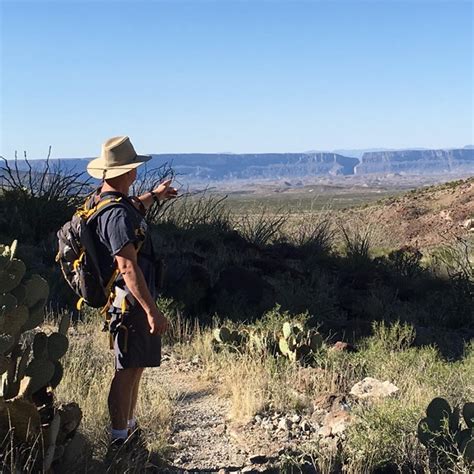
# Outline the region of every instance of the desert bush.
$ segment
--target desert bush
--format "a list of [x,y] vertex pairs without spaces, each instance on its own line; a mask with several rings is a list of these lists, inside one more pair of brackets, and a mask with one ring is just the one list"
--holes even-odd
[[416,439],[414,428],[418,422],[419,410],[412,405],[407,405],[405,400],[389,399],[369,407],[358,407],[355,411],[356,422],[349,427],[343,452],[345,456],[344,463],[349,466],[350,472],[372,472],[385,469],[399,471],[400,469],[416,471],[426,466],[426,456]]
[[395,322],[389,325],[384,322],[379,322],[375,321],[372,323],[373,337],[368,340],[368,349],[373,351],[382,353],[389,352],[399,352],[408,349],[413,344],[416,335],[413,326],[405,323]]
[[470,240],[458,237],[455,237],[453,241],[440,248],[433,252],[432,257],[433,263],[433,267],[453,280],[463,284],[467,282],[474,282],[474,265],[473,261],[474,255],[474,240]]
[[162,216],[161,223],[167,225],[172,225],[181,230],[188,231],[204,228],[209,233],[228,231],[232,229],[230,221],[230,213],[224,204],[226,197],[218,197],[205,193],[201,193],[197,196],[193,196],[189,194],[183,194],[170,205]]
[[[54,232],[66,221],[71,217],[78,205],[86,194],[91,191],[90,181],[81,173],[77,173],[72,170],[67,170],[61,163],[51,164],[49,155],[41,167],[33,167],[25,155],[23,162],[20,166],[17,156],[13,163],[2,157],[3,165],[0,169],[0,227],[5,238],[18,238],[23,242],[37,244],[46,239],[50,233]],[[23,171],[25,164],[27,169]]]
[[253,215],[243,215],[237,222],[237,227],[240,233],[244,238],[248,242],[259,247],[263,247],[270,244],[279,238],[281,235],[282,228],[288,217],[288,212],[282,214],[283,210],[280,210],[276,213],[269,214],[269,210],[262,206],[261,210]]
[[318,219],[304,220],[297,225],[294,231],[290,233],[290,238],[298,248],[302,249],[306,255],[328,255],[332,252],[335,236],[335,230],[328,216],[324,215]]
[[419,249],[410,246],[406,246],[399,249],[392,251],[388,254],[387,259],[393,271],[395,271],[400,277],[412,278],[420,276],[427,270],[421,266],[423,255]]
[[343,253],[347,258],[356,262],[367,262],[370,258],[371,240],[373,233],[373,229],[369,226],[364,227],[362,228],[358,226],[350,228],[344,223],[339,223],[339,229],[341,233],[343,246]]

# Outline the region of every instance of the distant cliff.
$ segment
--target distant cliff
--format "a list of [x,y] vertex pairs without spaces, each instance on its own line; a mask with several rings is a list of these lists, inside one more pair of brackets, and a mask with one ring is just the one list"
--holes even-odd
[[317,176],[324,175],[349,175],[354,173],[354,167],[360,161],[355,158],[347,157],[333,153],[307,153],[299,154],[295,153],[253,154],[171,154],[153,155],[151,166],[156,166],[166,162],[171,163],[176,172],[184,174],[191,178],[215,180],[268,178]]
[[[335,176],[398,173],[420,175],[459,173],[465,174],[470,173],[474,175],[474,148],[447,150],[406,150],[365,152],[360,159],[330,152],[246,154],[154,154],[152,160],[146,165],[149,170],[168,162],[186,181],[218,181],[236,179],[261,179],[302,178],[316,176]],[[60,167],[64,170],[85,171],[89,159],[61,159]],[[40,170],[44,165],[44,160],[30,160],[34,170]],[[27,165],[20,160],[18,164],[20,169],[27,170]],[[54,169],[58,160],[51,160]]]
[[354,171],[356,175],[371,174],[404,173],[407,174],[439,174],[457,172],[474,172],[474,149],[463,148],[465,149],[443,150],[406,150],[390,151],[368,152],[363,154],[359,164],[356,165]]

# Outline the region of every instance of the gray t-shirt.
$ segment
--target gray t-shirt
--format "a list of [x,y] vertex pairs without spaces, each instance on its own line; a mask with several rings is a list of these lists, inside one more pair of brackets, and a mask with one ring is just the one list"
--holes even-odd
[[[138,258],[138,264],[144,275],[149,290],[154,298],[156,293],[156,282],[155,259],[152,242],[148,232],[148,227],[144,218],[131,204],[123,203],[104,210],[95,220],[97,238],[96,245],[98,258],[104,283],[109,281],[116,267],[115,257],[127,244],[132,243],[139,249]],[[128,291],[121,275],[116,280],[117,286]]]

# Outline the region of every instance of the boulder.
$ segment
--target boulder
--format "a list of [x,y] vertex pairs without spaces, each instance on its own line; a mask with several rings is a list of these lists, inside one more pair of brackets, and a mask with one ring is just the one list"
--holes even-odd
[[344,410],[333,412],[328,413],[324,419],[323,425],[318,432],[319,437],[340,436],[347,428],[351,422],[351,416],[348,412]]
[[316,412],[320,411],[329,412],[338,412],[342,410],[348,410],[348,404],[347,399],[345,395],[340,393],[325,393],[327,394],[322,394],[316,397],[313,402],[313,408]]
[[331,348],[332,351],[339,352],[354,352],[356,351],[355,347],[351,344],[346,342],[341,341],[337,341]]
[[465,220],[462,225],[466,230],[473,230],[474,228],[474,218],[469,218]]
[[399,389],[395,385],[388,381],[381,382],[380,380],[370,377],[366,377],[360,382],[359,382],[352,387],[350,394],[360,399],[374,399],[385,398],[394,395]]

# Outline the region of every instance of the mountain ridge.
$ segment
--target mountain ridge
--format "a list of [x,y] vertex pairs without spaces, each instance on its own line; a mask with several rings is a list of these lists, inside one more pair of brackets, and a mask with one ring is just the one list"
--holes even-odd
[[[347,156],[332,152],[272,153],[239,154],[221,153],[151,154],[152,158],[147,165],[148,169],[155,168],[169,163],[176,172],[190,181],[220,181],[246,179],[264,179],[301,178],[315,176],[347,176],[356,175],[360,176],[381,174],[426,175],[435,174],[474,173],[474,149],[469,147],[455,149],[444,149],[436,150],[430,149],[367,151],[359,158]],[[51,159],[50,164],[54,167],[59,165],[67,171],[84,172],[89,158],[71,158],[69,159]],[[41,170],[47,160],[30,160],[29,164],[36,170]],[[27,170],[29,165],[20,159],[18,163],[19,170]]]

